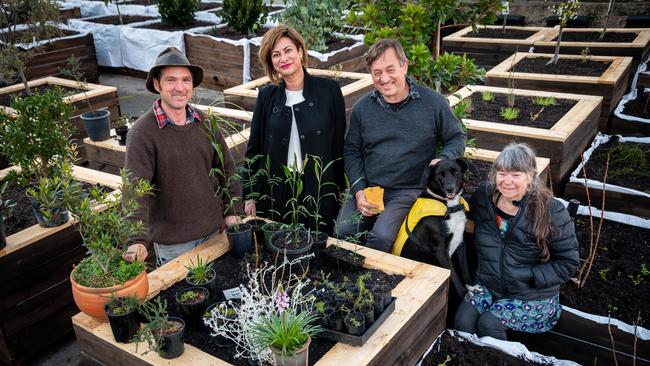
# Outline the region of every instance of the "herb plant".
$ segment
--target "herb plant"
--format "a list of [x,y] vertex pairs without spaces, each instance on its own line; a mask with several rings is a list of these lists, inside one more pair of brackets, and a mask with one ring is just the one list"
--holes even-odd
[[520,110],[517,108],[502,108],[500,112],[500,116],[504,119],[510,121],[517,119],[519,116]]
[[199,293],[191,290],[189,291],[182,292],[178,298],[179,302],[184,304],[196,302],[199,298]]
[[554,106],[558,103],[557,102],[556,98],[552,97],[546,97],[538,96],[533,99],[534,104],[543,107]]
[[158,297],[153,301],[145,302],[141,307],[141,312],[147,321],[138,331],[134,337],[134,341],[136,344],[136,353],[140,343],[146,342],[148,346],[148,350],[142,353],[146,354],[151,351],[160,352],[163,346],[163,335],[175,326],[168,320],[167,303]]

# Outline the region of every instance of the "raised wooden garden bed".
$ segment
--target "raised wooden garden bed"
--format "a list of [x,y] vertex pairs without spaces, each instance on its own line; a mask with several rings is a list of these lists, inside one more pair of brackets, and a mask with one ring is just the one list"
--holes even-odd
[[[599,131],[606,131],[610,116],[626,89],[627,79],[630,75],[632,58],[615,56],[592,56],[589,61],[598,64],[606,63],[610,65],[598,76],[569,75],[545,73],[544,69],[552,66],[542,67],[534,72],[523,72],[517,71],[523,60],[543,59],[539,62],[550,60],[553,54],[534,54],[517,52],[486,73],[485,85],[492,86],[507,87],[510,79],[514,80],[515,88],[522,89],[539,90],[566,93],[584,94],[602,96],[603,98],[600,120],[598,127]],[[581,55],[560,55],[560,60],[583,60]],[[515,72],[508,72],[514,66]]]
[[[446,314],[449,271],[364,247],[357,247],[359,254],[366,257],[364,267],[376,269],[389,273],[404,275],[405,277],[392,291],[393,296],[397,298],[395,310],[368,340],[363,346],[356,347],[337,342],[315,365],[346,365],[352,362],[356,365],[374,365],[415,364],[431,343],[443,330]],[[74,316],[72,320],[83,357],[98,364],[113,365],[166,365],[171,363],[152,352],[145,355],[135,352],[135,344],[121,344],[114,341],[109,325],[105,323],[100,323],[81,313]],[[211,261],[222,256],[230,249],[225,234],[219,234],[214,238],[149,274],[149,299],[186,277],[187,269],[183,266],[199,254],[205,261]],[[186,364],[225,365],[229,364],[187,344],[184,353],[178,358],[170,362],[176,364]],[[353,250],[355,245],[341,242],[342,247]],[[330,238],[330,246],[336,241]]]
[[[625,137],[618,139],[614,136],[606,135],[598,135],[589,149],[585,151],[583,161],[572,173],[569,181],[566,186],[565,197],[574,198],[587,205],[586,187],[588,187],[592,206],[600,207],[604,188],[605,192],[605,210],[619,212],[639,216],[650,220],[650,176],[648,166],[640,166],[634,163],[622,162],[615,159],[623,159],[625,150],[617,150],[617,146],[634,145],[641,148],[641,153],[646,160],[650,162],[650,137],[641,138]],[[603,178],[607,151],[612,151],[608,170],[607,185],[603,188]],[[585,182],[583,171],[584,164],[587,172],[587,181]],[[632,171],[625,170],[626,166],[630,168],[634,166]]]
[[[367,66],[365,60],[365,54],[369,48],[363,42],[363,37],[359,36],[348,36],[344,39],[351,44],[343,48],[323,53],[310,50],[308,52],[308,67],[314,69],[333,69],[341,71],[360,72],[367,72]],[[250,69],[251,79],[255,79],[263,77],[265,73],[258,56],[262,38],[251,39],[250,50],[251,57],[250,62]]]
[[627,136],[650,137],[650,104],[648,101],[650,97],[650,91],[646,91],[645,87],[639,87],[624,96],[614,112],[611,127],[607,133]]
[[[124,167],[125,161],[126,146],[120,145],[115,137],[114,131],[111,131],[112,138],[102,141],[92,141],[88,138],[84,138],[84,146],[88,161],[91,168],[104,171],[115,174]],[[243,163],[250,132],[250,128],[245,128],[240,132],[234,133],[226,137],[226,141],[230,149],[236,164]],[[196,105],[197,108],[205,112],[210,111],[226,118],[231,118],[250,122],[252,118],[252,113],[240,110],[217,107],[210,107],[202,105]]]
[[[507,33],[490,37],[475,35],[472,31],[472,27],[469,26],[443,38],[442,43],[442,51],[458,54],[465,54],[474,60],[476,64],[487,69],[494,67],[516,52],[526,52],[552,28],[535,27],[506,26]],[[503,27],[495,25],[488,26],[479,26],[479,32],[491,32],[500,31]]]
[[36,55],[27,62],[27,68],[26,77],[30,80],[51,76],[62,76],[61,69],[66,69],[68,60],[72,55],[79,59],[80,67],[80,71],[89,82],[99,82],[99,76],[92,33],[86,32],[80,32],[62,25],[58,27],[64,32],[61,37],[38,42],[39,49]]
[[[476,138],[477,147],[498,151],[514,140],[528,143],[535,149],[538,156],[550,159],[550,177],[556,190],[566,178],[579,158],[580,154],[596,134],[600,113],[602,97],[583,95],[547,92],[531,90],[514,89],[480,86],[468,86],[448,97],[451,107],[455,106],[462,100],[474,97],[470,117],[462,119],[465,125],[470,138]],[[534,123],[529,121],[528,115],[524,115],[522,125],[514,125],[500,118],[479,120],[471,117],[472,113],[481,113],[488,109],[477,105],[481,100],[480,95],[485,92],[491,92],[496,99],[486,105],[496,103],[497,98],[513,92],[516,96],[515,103],[533,104],[532,99],[536,97],[554,97],[557,101],[566,100],[576,103],[549,128],[536,127]],[[549,106],[544,108],[548,111],[557,107]],[[535,111],[542,109],[536,105]]]
[[[55,86],[60,86],[64,89],[82,91],[66,96],[64,100],[74,105],[76,110],[73,113],[73,121],[76,131],[73,135],[82,159],[85,159],[82,141],[87,135],[80,118],[81,114],[94,110],[106,108],[111,112],[110,117],[112,122],[119,118],[120,112],[116,87],[87,83],[83,85],[76,81],[54,77],[47,77],[28,82],[29,87],[33,90],[43,87],[46,88],[52,88]],[[23,83],[5,87],[0,89],[0,96],[21,93],[25,90]],[[10,107],[0,105],[0,107],[7,111],[12,111]]]
[[[603,42],[597,39],[603,28],[564,28],[560,49],[560,54],[575,54],[580,55],[587,47],[590,55],[617,56],[629,56],[633,58],[632,65],[632,70],[636,70],[637,65],[650,54],[650,29],[638,28],[608,28]],[[553,28],[545,34],[541,40],[535,43],[535,52],[546,53],[552,53],[555,51],[556,41],[559,31],[557,28]],[[573,37],[582,37],[578,34],[586,34],[596,39],[588,41],[572,41]]]
[[[71,220],[63,225],[52,228],[45,228],[35,225],[7,237],[7,245],[0,253],[0,332],[0,363],[18,364],[29,357],[45,349],[51,344],[69,333],[72,329],[70,319],[78,310],[72,298],[69,277],[73,266],[86,256],[86,250],[82,245],[82,241]],[[121,183],[120,177],[75,166],[73,175],[80,181],[105,186],[116,190]],[[12,167],[0,171],[0,181],[4,178]]]
[[[352,107],[357,100],[374,89],[372,78],[370,74],[351,72],[345,72],[315,69],[308,69],[308,72],[312,75],[327,77],[334,79],[343,80],[348,79],[354,81],[341,87],[341,89],[345,102],[346,118],[349,118]],[[224,90],[224,98],[227,103],[232,103],[247,110],[254,110],[259,89],[270,82],[269,78],[265,76],[263,77],[241,85]]]
[[66,6],[60,8],[60,13],[62,22],[63,21],[67,21],[68,19],[81,18],[81,14],[80,7],[78,6]]

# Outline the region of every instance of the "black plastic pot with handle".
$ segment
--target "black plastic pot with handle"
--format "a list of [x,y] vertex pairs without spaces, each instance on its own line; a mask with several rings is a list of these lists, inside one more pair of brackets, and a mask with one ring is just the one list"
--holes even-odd
[[168,334],[163,333],[162,338],[162,344],[158,352],[159,356],[166,359],[171,359],[179,357],[184,351],[184,345],[183,338],[185,323],[183,319],[176,317],[170,317],[166,320],[170,323],[177,322],[175,323],[180,324],[180,329]]
[[82,121],[89,138],[93,141],[104,141],[110,137],[110,111],[106,109],[101,109],[99,110],[93,111],[82,114],[80,117]]
[[120,297],[104,305],[104,311],[108,318],[112,333],[116,341],[122,343],[130,343],[140,326],[140,317],[137,308],[131,309],[130,312],[117,311],[115,306],[110,305],[115,301],[120,301]]
[[229,242],[231,246],[232,250],[236,257],[243,257],[247,253],[254,253],[254,248],[252,235],[252,225],[245,223],[241,223],[243,224],[232,225],[228,227],[225,231]]

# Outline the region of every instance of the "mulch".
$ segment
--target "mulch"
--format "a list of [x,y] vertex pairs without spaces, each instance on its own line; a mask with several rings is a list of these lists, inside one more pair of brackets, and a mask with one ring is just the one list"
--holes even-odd
[[559,59],[557,65],[547,65],[551,58],[541,57],[529,58],[531,57],[522,60],[514,65],[514,72],[518,72],[540,74],[565,75],[588,76],[593,76],[600,77],[609,67],[612,61],[594,61],[589,59],[585,60],[579,59]]

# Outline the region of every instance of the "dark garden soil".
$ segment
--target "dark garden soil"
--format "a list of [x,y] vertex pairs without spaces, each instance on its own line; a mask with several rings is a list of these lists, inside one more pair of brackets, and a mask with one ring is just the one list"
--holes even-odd
[[501,29],[483,28],[479,28],[477,32],[469,32],[462,37],[483,38],[512,39],[525,39],[538,32],[537,31],[527,30],[522,30],[506,29],[505,34]]
[[[534,98],[523,96],[516,96],[514,107],[520,110],[518,119],[508,121],[503,119],[500,115],[501,110],[508,107],[507,94],[494,94],[494,99],[488,102],[482,100],[482,93],[476,92],[471,95],[471,111],[469,114],[469,118],[477,120],[501,123],[515,125],[539,128],[548,129],[554,126],[577,102],[573,100],[556,99],[556,105],[543,107],[537,105],[533,102]],[[537,117],[533,120],[533,116]]]
[[[570,307],[596,315],[606,316],[610,314],[615,318],[630,324],[635,322],[640,311],[642,321],[638,324],[645,327],[648,323],[648,305],[650,301],[650,230],[630,226],[608,221],[604,221],[602,228],[600,244],[589,276],[584,287],[580,289],[571,281],[563,285],[560,291],[560,299],[561,303]],[[587,257],[589,242],[589,217],[580,215],[576,220],[576,232],[580,246],[580,256],[581,260]],[[594,217],[594,233],[597,233],[599,219]]]
[[623,114],[630,116],[633,116],[646,119],[650,119],[650,92],[643,92],[644,88],[638,88],[637,98],[626,103],[623,109]]
[[[62,88],[63,92],[63,97],[69,96],[85,92],[81,89],[67,87],[58,85],[45,84],[40,86],[32,87],[30,89],[33,95],[41,95],[47,91],[52,90],[56,87]],[[24,89],[19,91],[11,93],[0,94],[0,106],[11,106],[11,102],[13,98],[23,98],[28,96]]]
[[[158,18],[156,17],[137,15],[122,15],[123,24],[128,24],[156,19]],[[111,16],[106,16],[93,19],[92,20],[93,23],[106,24],[116,25],[120,25],[119,16],[115,15],[109,15]]]
[[211,2],[207,3],[202,2],[199,6],[199,11],[203,11],[213,9],[217,9],[221,8],[221,4],[219,3],[215,3]]
[[208,34],[215,37],[221,38],[225,38],[233,40],[238,40],[244,38],[250,38],[262,36],[269,30],[264,28],[257,30],[253,35],[247,34],[243,34],[230,27],[226,26],[227,27],[221,27],[217,28],[215,27],[209,30]]
[[[603,180],[608,153],[611,151],[610,161],[608,170],[607,183],[646,192],[650,192],[650,153],[650,144],[635,143],[629,142],[622,144],[612,139],[608,143],[600,145],[594,152],[586,164],[585,167],[587,174],[587,178],[602,182]],[[582,170],[578,176],[584,177]],[[631,156],[637,156],[633,159]]]
[[[329,280],[335,282],[343,282],[345,276],[350,281],[355,281],[358,276],[368,272],[372,273],[371,278],[365,282],[369,285],[387,285],[392,289],[405,277],[397,275],[389,275],[381,271],[359,268],[354,269],[338,267],[334,263],[324,259],[321,254],[317,253],[315,258],[311,259],[308,276],[313,280],[323,280],[323,274],[330,274]],[[234,358],[234,344],[228,347],[217,347],[207,328],[203,325],[197,325],[187,324],[184,335],[184,342],[192,345],[220,359],[235,365],[249,366],[247,361]],[[237,259],[232,253],[227,253],[213,263],[217,278],[219,278],[216,302],[225,301],[222,290],[237,287],[241,284],[247,282],[245,267],[245,260]],[[334,346],[336,342],[314,337],[310,346],[309,355],[310,365],[315,363]],[[190,286],[184,281],[179,281],[168,289],[159,294],[162,299],[167,301],[167,306],[171,316],[181,316],[180,310],[176,308],[174,299],[176,292]],[[274,258],[269,253],[263,253],[263,261],[273,262]]]
[[[53,36],[47,37],[37,34],[35,38],[35,41],[40,41],[45,40],[51,38],[58,38],[68,36],[77,35],[81,34],[80,32],[69,30],[59,29],[57,34]],[[16,39],[21,39],[23,32],[19,31],[18,31],[14,33],[13,38]],[[5,37],[3,37],[4,33],[0,35],[0,41],[6,41]]]
[[294,237],[292,232],[288,231],[285,235],[272,236],[272,244],[277,248],[281,249],[294,250],[299,249],[306,248],[308,244],[308,238],[309,234],[305,231],[298,231],[298,240],[294,240],[293,237]]
[[190,29],[199,27],[214,26],[215,24],[210,22],[194,20],[192,24],[184,26],[167,25],[160,23],[151,24],[142,26],[138,26],[137,28],[142,28],[159,30],[172,32],[179,31],[184,31]]
[[471,168],[465,175],[464,180],[464,186],[463,197],[467,199],[473,194],[482,182],[487,180],[489,175],[490,170],[492,166],[491,162],[480,160],[470,158],[468,163],[474,165],[477,171],[475,174]]
[[[637,37],[639,33],[623,33],[607,32],[602,40],[599,39],[600,35],[600,32],[563,32],[561,42],[607,42],[626,43],[630,43],[634,41]],[[557,41],[557,37],[552,40]]]
[[600,77],[609,67],[612,61],[594,61],[592,60],[584,61],[580,59],[559,59],[557,65],[545,65],[551,58],[539,57],[533,58],[525,58],[514,65],[514,72],[518,72],[540,74],[565,75],[588,76],[593,76]]
[[[29,199],[26,194],[24,189],[13,182],[9,182],[7,190],[1,199],[6,203],[9,200],[17,204],[9,211],[9,215],[5,211],[3,214],[5,218],[5,234],[8,236],[37,224],[36,218],[32,210]],[[84,190],[88,191],[93,185],[83,182],[81,183]],[[104,192],[109,192],[111,189],[98,185],[102,190]]]
[[451,366],[514,366],[537,365],[547,365],[547,364],[532,362],[512,356],[493,348],[487,347],[482,347],[465,340],[454,337],[445,331],[438,340],[429,354],[422,361],[422,366],[438,366],[442,365]]
[[325,44],[327,48],[323,51],[320,52],[322,53],[327,53],[331,52],[347,47],[351,46],[357,42],[355,41],[350,39],[333,37],[333,38],[328,39]]

